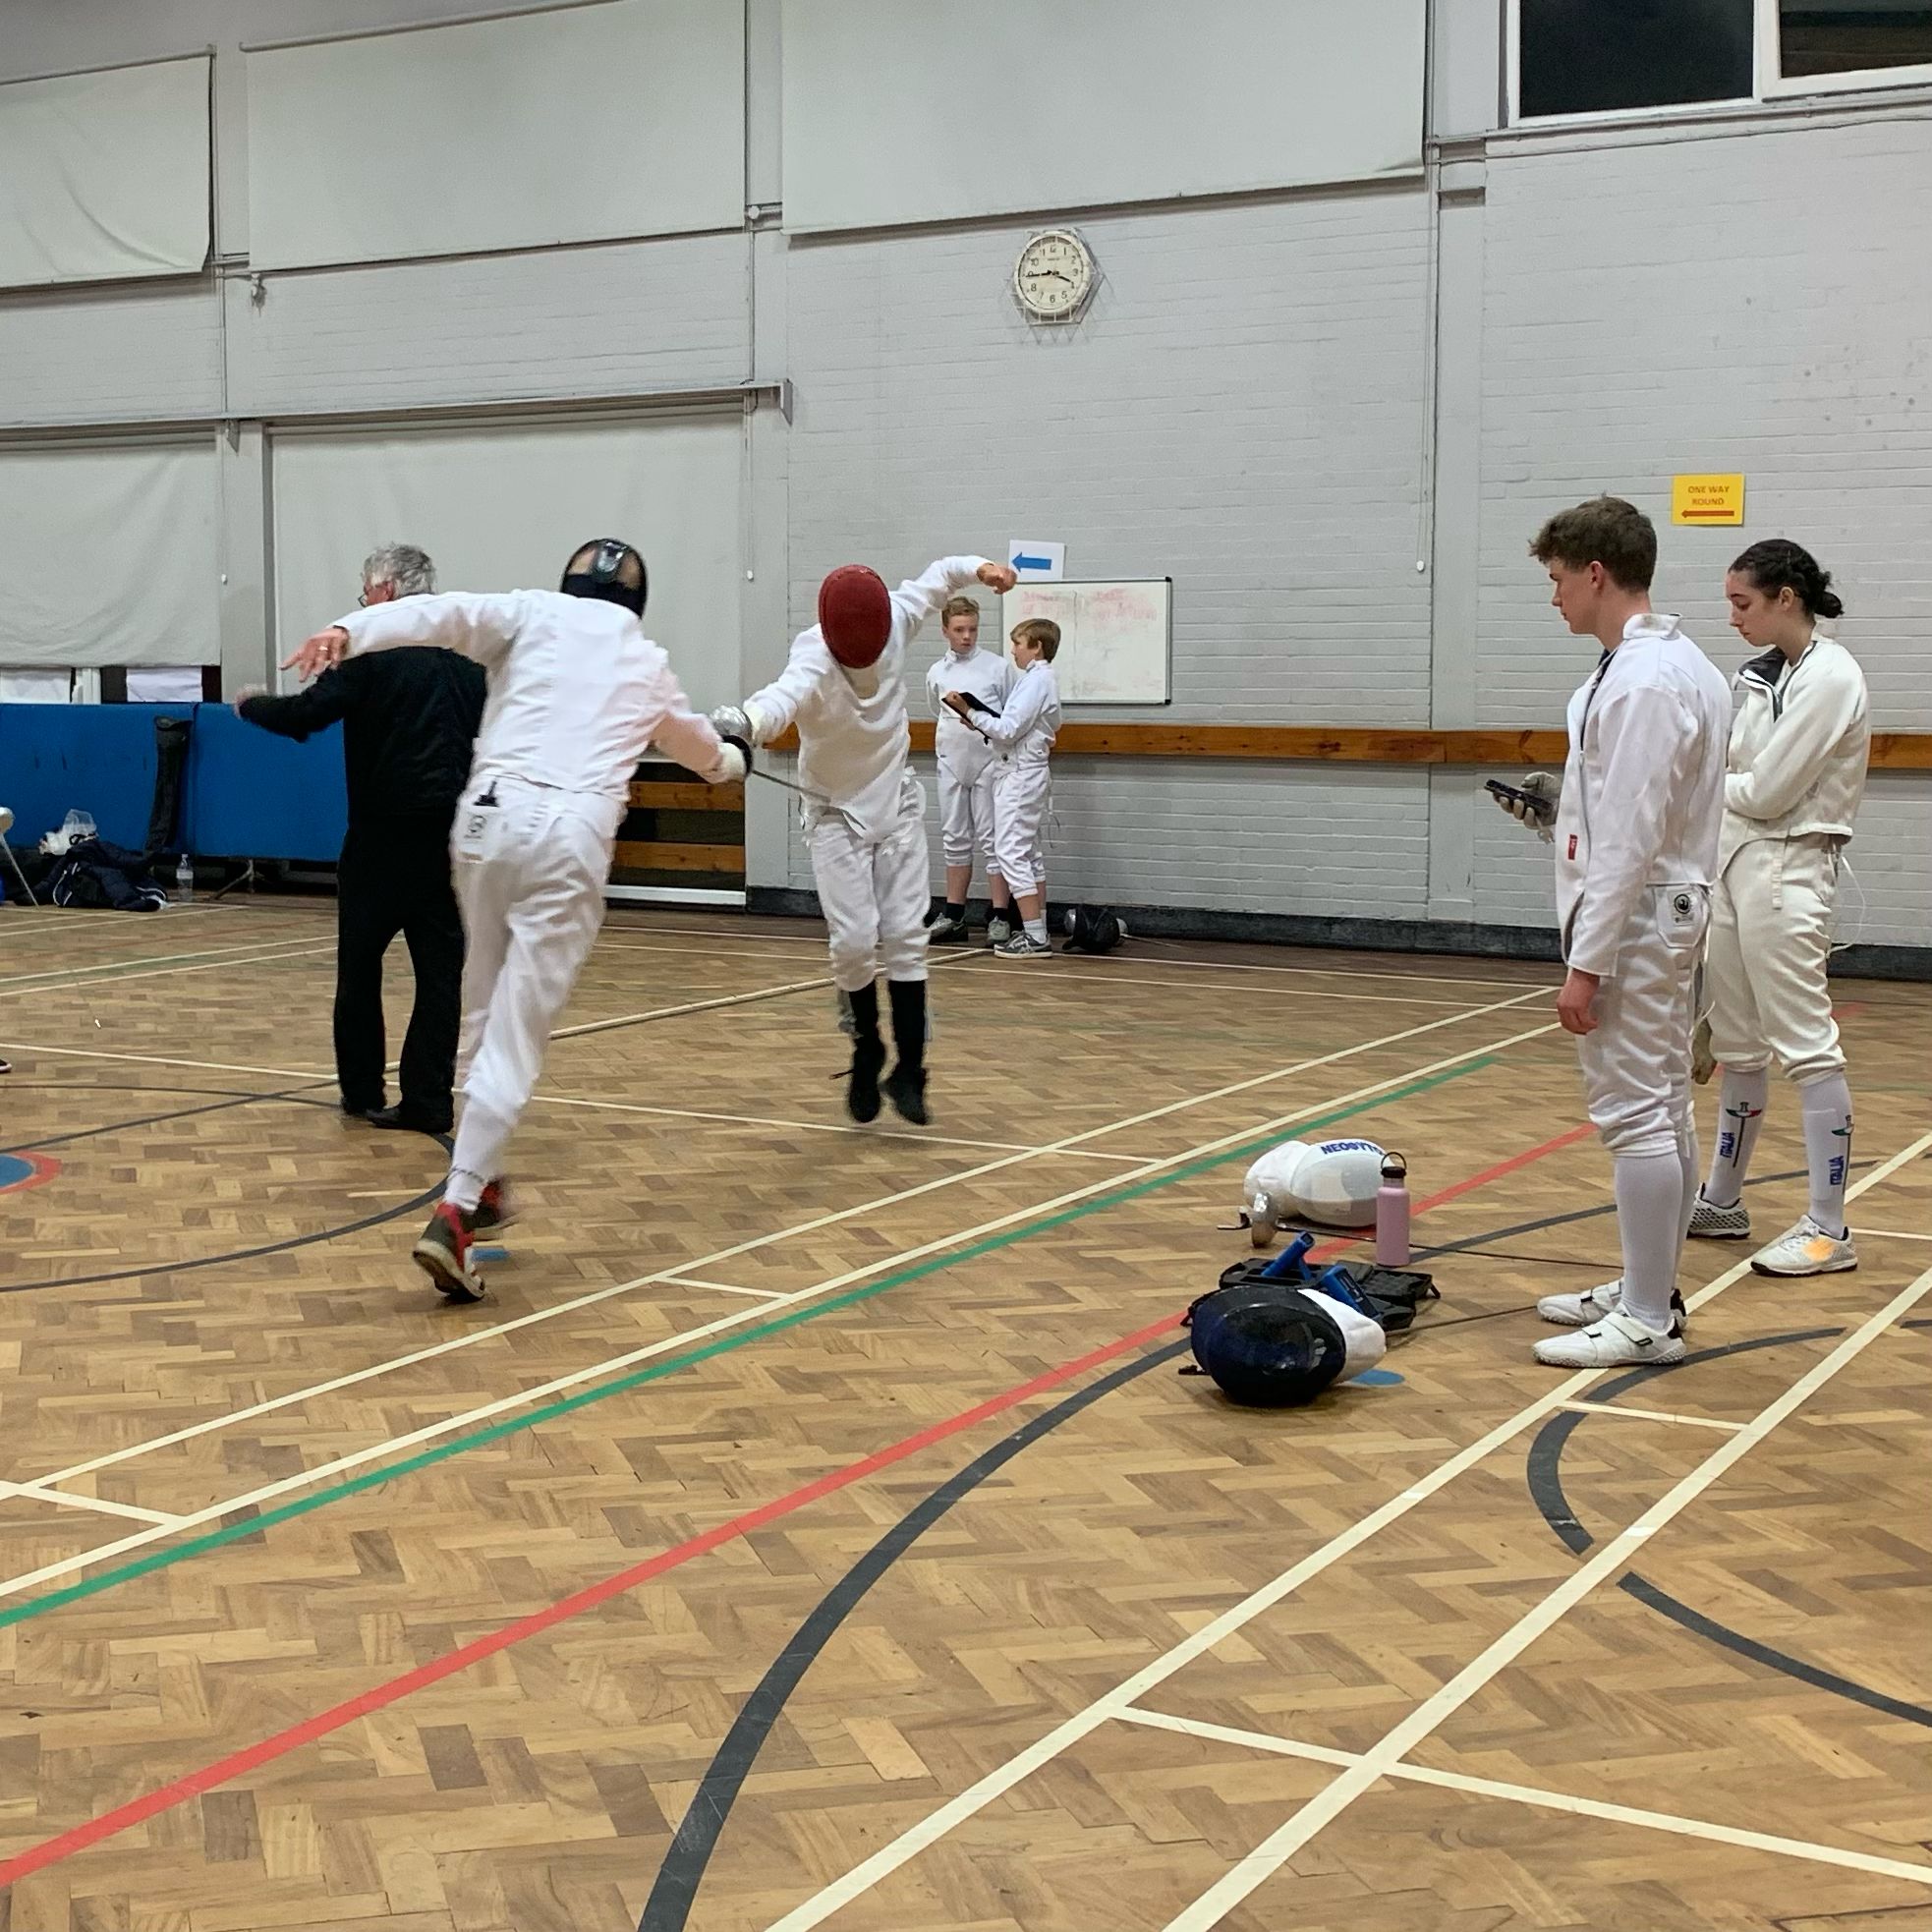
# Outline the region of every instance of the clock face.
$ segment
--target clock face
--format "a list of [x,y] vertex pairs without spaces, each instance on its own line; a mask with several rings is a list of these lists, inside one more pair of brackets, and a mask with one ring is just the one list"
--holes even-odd
[[1023,310],[1037,321],[1063,321],[1075,318],[1092,292],[1096,268],[1091,253],[1077,235],[1065,230],[1051,230],[1032,237],[1019,255],[1013,277],[1015,294]]

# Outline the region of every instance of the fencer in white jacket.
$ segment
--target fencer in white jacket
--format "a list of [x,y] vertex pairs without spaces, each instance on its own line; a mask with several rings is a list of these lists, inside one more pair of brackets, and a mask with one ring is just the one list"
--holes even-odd
[[1746,1239],[1751,1231],[1742,1192],[1769,1097],[1769,1067],[1774,1058],[1798,1088],[1810,1191],[1805,1216],[1752,1258],[1757,1273],[1785,1277],[1838,1272],[1857,1266],[1845,1212],[1853,1108],[1827,979],[1842,849],[1850,839],[1865,785],[1870,737],[1866,683],[1855,657],[1815,628],[1844,612],[1829,576],[1807,550],[1784,539],[1752,544],[1733,565],[1726,584],[1733,630],[1763,652],[1736,675],[1708,974],[1708,1054],[1723,1067],[1719,1142],[1690,1224],[1693,1237]]
[[[975,580],[1003,593],[1016,581],[1010,568],[977,556],[944,557],[890,593],[877,573],[862,565],[844,565],[824,579],[818,598],[819,622],[794,638],[785,668],[775,680],[711,718],[723,735],[765,745],[795,723],[799,734],[798,781],[805,798],[801,817],[828,937],[833,980],[845,996],[854,1042],[847,1093],[848,1110],[861,1122],[878,1117],[881,1090],[902,1116],[922,1125],[926,1120],[927,855],[923,788],[910,765],[905,674],[907,642],[944,599]],[[876,980],[881,970],[887,979],[897,1063],[884,1081]]]
[[1044,829],[1051,802],[1051,753],[1061,722],[1061,705],[1052,666],[1060,642],[1059,627],[1050,619],[1030,619],[1016,626],[1011,637],[1012,661],[1019,675],[998,714],[970,710],[957,693],[945,703],[987,740],[996,761],[994,798],[996,859],[1021,914],[1021,928],[994,947],[1002,958],[1050,958],[1051,949],[1046,934],[1044,892]]
[[1604,655],[1567,707],[1569,752],[1560,790],[1547,774],[1531,774],[1522,789],[1554,797],[1557,910],[1568,973],[1558,1003],[1561,1023],[1576,1036],[1588,1110],[1613,1158],[1623,1274],[1618,1282],[1539,1301],[1540,1315],[1579,1333],[1536,1344],[1537,1359],[1566,1368],[1676,1362],[1686,1352],[1676,1275],[1699,1181],[1690,1076],[1694,983],[1706,936],[1717,858],[1730,700],[1725,679],[1672,617],[1649,609],[1657,540],[1647,518],[1619,499],[1600,498],[1551,520],[1532,546],[1556,586],[1553,600],[1575,634],[1598,638]]
[[653,744],[713,784],[743,778],[750,759],[690,709],[664,652],[642,632],[647,578],[641,555],[616,540],[597,540],[572,555],[559,592],[425,596],[369,605],[313,637],[287,662],[307,675],[352,653],[411,646],[440,646],[478,660],[488,673],[488,690],[467,786],[451,828],[453,879],[467,936],[457,1073],[465,1098],[443,1198],[412,1254],[446,1296],[472,1302],[483,1294],[472,1258],[472,1237],[509,1220],[502,1175],[504,1149],[536,1085],[552,1026],[600,929],[612,848],[637,765]]
[[1002,709],[1017,674],[1007,657],[979,646],[979,605],[964,597],[950,599],[941,611],[945,647],[926,675],[926,692],[936,723],[936,759],[945,892],[942,914],[928,928],[931,943],[958,943],[967,938],[966,911],[976,851],[987,872],[992,906],[987,935],[995,945],[1011,936],[1011,897],[994,850],[994,789],[998,764],[986,736],[972,729],[944,700],[954,692],[967,694],[994,714]]

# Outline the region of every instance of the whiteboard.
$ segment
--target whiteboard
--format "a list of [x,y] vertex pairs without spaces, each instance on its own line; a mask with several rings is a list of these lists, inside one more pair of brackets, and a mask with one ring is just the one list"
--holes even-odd
[[1002,626],[1008,638],[1016,625],[1033,617],[1050,618],[1060,627],[1061,643],[1053,667],[1063,705],[1164,705],[1171,702],[1171,582],[1170,578],[1115,581],[1022,583],[1001,598]]

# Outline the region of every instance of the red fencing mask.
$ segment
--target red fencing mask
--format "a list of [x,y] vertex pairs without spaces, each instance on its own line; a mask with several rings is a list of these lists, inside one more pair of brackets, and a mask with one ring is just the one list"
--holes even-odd
[[851,670],[871,667],[883,652],[890,637],[892,609],[886,586],[875,571],[865,565],[845,565],[833,570],[823,581],[818,597],[818,622],[832,656]]

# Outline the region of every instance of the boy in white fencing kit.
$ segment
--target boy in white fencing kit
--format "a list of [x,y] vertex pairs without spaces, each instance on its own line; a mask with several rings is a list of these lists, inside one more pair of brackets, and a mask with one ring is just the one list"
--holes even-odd
[[948,597],[975,580],[1003,593],[1016,581],[1012,569],[973,555],[939,559],[892,593],[867,565],[842,565],[823,580],[818,598],[818,623],[796,636],[781,675],[736,707],[713,711],[712,720],[727,737],[765,745],[796,721],[800,737],[799,783],[805,798],[802,820],[828,937],[833,979],[846,999],[854,1045],[846,1090],[853,1119],[870,1122],[880,1112],[884,1051],[880,1031],[877,976],[886,974],[897,1063],[881,1088],[903,1118],[925,1124],[928,860],[923,788],[910,765],[905,661],[907,644],[922,622]]
[[1569,754],[1561,784],[1548,773],[1530,773],[1521,790],[1554,811],[1503,801],[1519,819],[1554,820],[1558,911],[1568,972],[1557,1005],[1563,1026],[1576,1036],[1588,1110],[1612,1156],[1623,1276],[1594,1289],[1540,1299],[1539,1315],[1579,1333],[1536,1344],[1538,1361],[1572,1368],[1674,1363],[1684,1356],[1683,1307],[1675,1279],[1698,1186],[1698,1156],[1691,1099],[1693,997],[1717,860],[1730,699],[1725,679],[1669,615],[1652,613],[1649,597],[1658,543],[1648,519],[1621,499],[1600,497],[1551,519],[1530,547],[1556,586],[1552,600],[1575,635],[1596,637],[1604,655],[1567,708]]
[[1748,1239],[1751,1222],[1740,1197],[1768,1100],[1770,1063],[1774,1056],[1799,1089],[1809,1184],[1807,1213],[1751,1260],[1759,1274],[1791,1278],[1847,1270],[1857,1265],[1845,1215],[1853,1110],[1827,980],[1841,850],[1849,839],[1865,785],[1870,735],[1866,684],[1856,658],[1814,627],[1844,613],[1827,572],[1797,543],[1774,539],[1751,546],[1733,564],[1726,586],[1734,630],[1763,652],[1736,675],[1709,963],[1709,1055],[1723,1066],[1720,1140],[1689,1227],[1692,1237]]
[[1062,718],[1058,688],[1051,665],[1059,649],[1059,627],[1050,619],[1027,619],[1011,633],[1012,661],[1019,674],[1001,711],[995,715],[973,708],[962,693],[952,693],[944,703],[986,738],[1000,762],[994,792],[996,860],[1022,915],[1022,929],[994,948],[1002,958],[1051,958],[1045,921],[1043,832],[1051,801],[1051,751]]
[[443,1199],[412,1253],[443,1293],[457,1300],[480,1300],[483,1287],[471,1263],[472,1235],[509,1220],[502,1182],[502,1153],[539,1077],[550,1030],[600,927],[611,852],[637,764],[653,743],[712,784],[741,779],[749,767],[749,747],[725,743],[708,721],[692,712],[665,654],[641,629],[647,583],[642,556],[617,540],[599,540],[572,555],[559,591],[420,597],[353,611],[307,642],[287,663],[309,673],[356,652],[427,644],[456,651],[485,666],[488,692],[470,775],[451,832],[455,881],[467,936],[459,1068],[466,1097]]
[[994,790],[998,764],[985,736],[972,730],[945,701],[952,692],[968,694],[995,713],[1003,707],[1016,675],[1007,658],[978,647],[979,606],[971,597],[949,598],[939,613],[947,647],[927,674],[927,694],[937,721],[936,752],[945,883],[944,912],[928,928],[931,942],[955,944],[967,938],[966,911],[976,847],[985,861],[992,908],[987,930],[989,940],[995,945],[1012,937],[1011,898],[994,851]]

